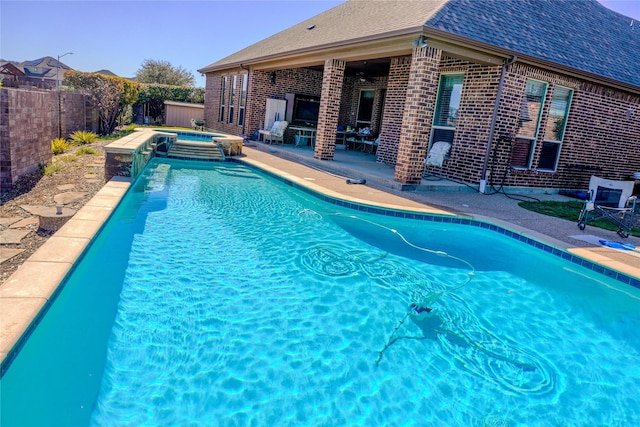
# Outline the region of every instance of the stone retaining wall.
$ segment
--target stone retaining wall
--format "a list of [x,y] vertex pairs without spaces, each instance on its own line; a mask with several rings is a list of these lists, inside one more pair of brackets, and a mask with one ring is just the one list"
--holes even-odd
[[29,90],[9,88],[1,88],[0,93],[0,187],[3,191],[8,189],[22,176],[36,171],[40,164],[48,163],[52,160],[51,141],[61,135],[65,137],[78,130],[88,130],[97,131],[97,118],[92,107],[88,103],[86,96],[79,93],[60,92],[60,108],[58,108],[58,92],[49,90]]

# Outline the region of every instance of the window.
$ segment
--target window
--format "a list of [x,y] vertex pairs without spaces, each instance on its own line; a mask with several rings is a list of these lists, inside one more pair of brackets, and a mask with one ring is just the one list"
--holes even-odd
[[512,148],[511,159],[511,166],[515,168],[520,168],[527,169],[531,167],[532,158],[539,129],[541,114],[547,87],[546,83],[539,81],[528,79],[526,85],[525,94],[523,98],[519,119],[519,129]]
[[360,93],[357,116],[355,125],[356,129],[371,127],[373,113],[373,109],[375,94],[375,90],[361,90]]
[[238,121],[238,126],[244,126],[244,116],[246,103],[247,93],[248,78],[248,74],[244,74],[242,77],[242,83],[239,108]]
[[225,116],[225,95],[227,83],[227,77],[225,76],[221,78],[220,104],[220,111],[219,120],[220,122],[224,122]]
[[544,129],[544,139],[539,160],[538,169],[544,170],[555,171],[557,166],[564,136],[569,108],[573,93],[571,89],[560,87],[555,87],[554,89],[546,125]]
[[233,123],[234,106],[235,102],[235,98],[237,82],[237,76],[234,75],[232,79],[232,84],[230,90],[229,111],[228,123]]
[[464,74],[456,74],[454,75],[442,75],[440,78],[431,136],[431,145],[438,141],[453,142],[454,133],[460,105],[462,86]]

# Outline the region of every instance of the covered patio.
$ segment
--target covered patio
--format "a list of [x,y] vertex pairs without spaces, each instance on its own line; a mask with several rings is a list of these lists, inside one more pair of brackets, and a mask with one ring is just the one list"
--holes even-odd
[[297,146],[293,144],[267,144],[261,141],[250,140],[245,142],[245,146],[270,153],[276,156],[302,164],[306,166],[329,172],[345,179],[357,180],[366,180],[366,184],[377,188],[403,191],[426,192],[430,191],[453,192],[477,192],[477,186],[471,186],[433,175],[424,175],[420,184],[404,184],[394,180],[394,166],[376,161],[376,155],[358,150],[335,150],[333,160],[322,160],[315,158],[313,148],[309,145]]

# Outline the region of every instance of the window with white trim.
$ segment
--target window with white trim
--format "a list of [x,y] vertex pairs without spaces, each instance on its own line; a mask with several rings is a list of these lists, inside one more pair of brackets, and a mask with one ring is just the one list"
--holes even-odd
[[531,79],[527,79],[525,93],[522,103],[519,120],[519,128],[512,148],[510,165],[514,168],[525,169],[531,168],[535,147],[535,143],[538,135],[543,106],[547,88],[547,83]]
[[235,103],[235,98],[237,82],[237,75],[232,76],[232,82],[230,90],[229,106],[229,110],[228,123],[233,123],[233,119]]
[[552,171],[556,171],[564,137],[569,109],[573,94],[573,90],[564,87],[556,86],[553,90],[553,94],[548,116],[544,130],[543,139],[538,167],[539,170]]
[[244,119],[246,102],[247,94],[248,78],[248,74],[243,74],[242,78],[241,87],[241,91],[239,107],[238,122],[238,126],[244,126]]
[[227,77],[224,75],[221,79],[220,103],[220,109],[219,120],[220,122],[224,122],[225,116],[225,95],[227,83]]
[[460,103],[464,74],[445,74],[440,76],[440,80],[439,84],[432,128],[430,146],[434,143],[440,141],[448,142],[452,145]]

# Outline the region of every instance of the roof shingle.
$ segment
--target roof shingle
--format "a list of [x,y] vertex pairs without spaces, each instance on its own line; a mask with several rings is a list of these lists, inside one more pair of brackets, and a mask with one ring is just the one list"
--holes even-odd
[[[423,26],[459,36],[517,54],[529,56],[640,87],[640,23],[606,8],[594,0],[420,0],[416,1],[394,0],[350,0],[235,53],[204,68],[222,68],[229,65],[304,51],[339,43],[352,43],[399,32],[420,31]],[[313,30],[306,29],[315,24]]]

